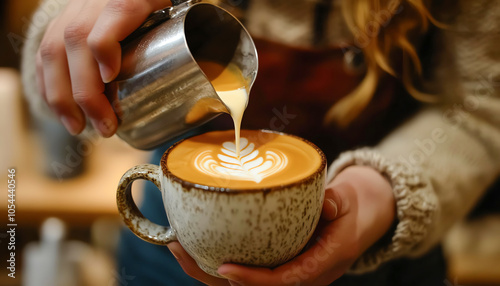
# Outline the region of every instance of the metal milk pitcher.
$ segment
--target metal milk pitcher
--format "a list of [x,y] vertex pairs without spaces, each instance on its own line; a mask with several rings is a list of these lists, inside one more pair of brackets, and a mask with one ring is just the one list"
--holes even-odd
[[212,4],[189,0],[172,0],[173,7],[153,13],[143,25],[122,42],[122,60],[120,73],[115,80],[107,84],[105,92],[114,109],[119,121],[118,136],[132,146],[139,149],[151,149],[204,123],[223,112],[229,112],[218,96],[210,82],[197,64],[200,60],[216,62],[223,65],[235,64],[241,71],[250,89],[256,77],[258,63],[256,49],[252,39],[246,30],[236,18],[221,8]]

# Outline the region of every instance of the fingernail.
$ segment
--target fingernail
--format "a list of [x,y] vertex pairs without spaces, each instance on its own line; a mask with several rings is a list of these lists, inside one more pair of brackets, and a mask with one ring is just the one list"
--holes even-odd
[[80,128],[80,124],[75,118],[68,116],[61,116],[60,120],[61,120],[62,123],[71,135],[77,135],[79,132]]
[[110,68],[106,65],[99,63],[99,68],[102,80],[104,83],[108,83],[113,80],[113,72],[111,68]]
[[334,214],[332,218],[329,219],[333,219],[337,217],[338,211],[337,205],[334,200],[330,199],[326,199],[326,203],[329,205],[332,210],[334,210]]
[[116,129],[116,125],[114,123],[111,119],[106,118],[101,120],[92,122],[94,126],[100,134],[102,136],[108,138],[106,137],[111,137],[114,133]]
[[172,254],[175,258],[175,259],[179,261],[180,260],[180,256],[178,252],[177,254],[177,251],[173,249],[170,249],[170,250]]
[[219,274],[229,280],[230,280],[230,283],[232,282],[237,283],[239,284],[231,284],[232,285],[242,285],[238,283],[237,280],[240,280],[238,276],[237,276],[232,273],[226,273],[218,271]]

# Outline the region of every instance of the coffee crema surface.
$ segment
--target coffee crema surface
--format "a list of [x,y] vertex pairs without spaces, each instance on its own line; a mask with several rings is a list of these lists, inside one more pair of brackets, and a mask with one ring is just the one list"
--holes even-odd
[[296,137],[268,131],[256,130],[241,130],[241,138],[240,155],[237,157],[233,130],[210,132],[189,138],[175,145],[169,152],[166,163],[168,169],[172,174],[185,181],[206,186],[234,189],[260,189],[289,184],[306,178],[318,170],[322,161],[321,155],[313,145]]

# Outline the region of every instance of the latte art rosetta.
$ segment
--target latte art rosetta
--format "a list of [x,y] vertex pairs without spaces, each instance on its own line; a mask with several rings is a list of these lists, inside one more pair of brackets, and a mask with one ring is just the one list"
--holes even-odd
[[265,178],[280,172],[287,166],[288,162],[287,156],[278,150],[268,150],[263,154],[259,154],[259,151],[255,149],[254,143],[249,143],[247,139],[242,137],[240,142],[241,146],[240,156],[237,156],[236,147],[233,142],[224,142],[219,154],[215,154],[211,151],[203,151],[195,158],[195,167],[201,172],[211,176],[229,178],[254,182],[259,183]]
[[173,146],[167,153],[166,166],[172,175],[187,182],[208,187],[220,187],[229,192],[244,190],[255,190],[263,188],[272,188],[294,183],[311,175],[320,166],[322,159],[315,147],[302,139],[284,134],[263,130],[242,130],[239,157],[236,151],[234,129],[224,131],[213,131],[188,138]]

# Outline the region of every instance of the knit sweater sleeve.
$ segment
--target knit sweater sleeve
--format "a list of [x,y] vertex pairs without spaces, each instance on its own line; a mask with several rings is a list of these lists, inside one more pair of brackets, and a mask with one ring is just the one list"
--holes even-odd
[[52,20],[66,7],[68,0],[42,0],[36,11],[34,12],[25,36],[26,38],[23,47],[21,61],[21,71],[24,93],[30,108],[31,113],[38,119],[51,118],[55,117],[41,95],[36,84],[36,55],[39,47],[44,35],[45,31]]
[[466,215],[500,174],[500,55],[497,50],[500,39],[500,5],[495,1],[459,1],[460,15],[449,29],[441,32],[442,44],[438,53],[442,62],[436,66],[435,80],[444,87],[442,95],[446,103],[424,109],[386,138],[375,148],[350,151],[343,154],[334,162],[329,171],[330,179],[350,165],[366,165],[377,169],[391,182],[397,205],[397,223],[390,242],[364,253],[352,267],[351,272],[358,273],[373,270],[385,261],[404,256],[409,257],[421,255],[437,244],[452,225]]

